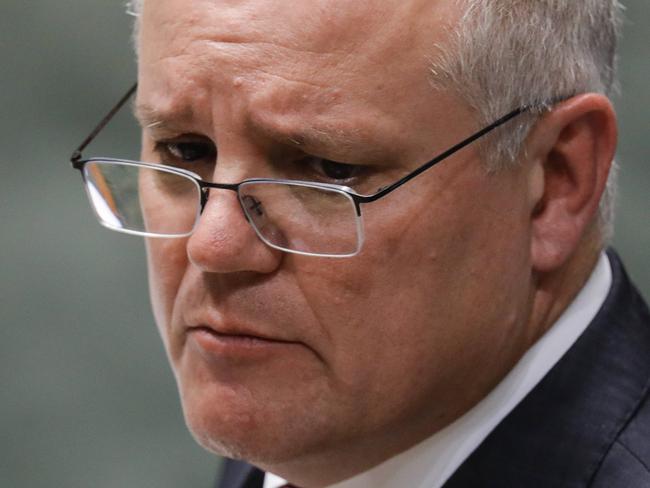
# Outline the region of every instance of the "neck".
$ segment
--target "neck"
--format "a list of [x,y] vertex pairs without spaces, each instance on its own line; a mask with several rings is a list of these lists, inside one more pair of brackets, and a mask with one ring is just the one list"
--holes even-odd
[[547,273],[539,274],[534,276],[535,284],[533,296],[529,334],[527,341],[529,347],[537,341],[557,320],[583,287],[589,278],[598,260],[602,247],[601,241],[595,232],[583,240],[575,253],[571,255],[565,264],[557,269]]

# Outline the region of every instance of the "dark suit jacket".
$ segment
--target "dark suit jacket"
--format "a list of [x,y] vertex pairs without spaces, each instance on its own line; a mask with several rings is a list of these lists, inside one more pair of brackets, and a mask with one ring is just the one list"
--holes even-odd
[[[608,252],[613,273],[613,284],[605,303],[583,335],[549,373],[497,427],[462,465],[443,487],[449,488],[487,487],[564,488],[650,488],[650,314],[645,303],[629,280],[619,259],[613,252]],[[262,488],[263,472],[243,462],[228,460],[218,488]]]

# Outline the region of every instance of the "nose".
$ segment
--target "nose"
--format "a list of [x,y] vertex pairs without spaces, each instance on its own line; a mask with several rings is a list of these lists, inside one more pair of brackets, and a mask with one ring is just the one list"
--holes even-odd
[[188,257],[191,263],[202,271],[213,273],[232,273],[244,271],[262,273],[269,273],[277,269],[282,259],[283,253],[268,246],[262,242],[246,219],[235,193],[231,191],[212,188],[196,228],[194,232],[188,241],[187,248]]

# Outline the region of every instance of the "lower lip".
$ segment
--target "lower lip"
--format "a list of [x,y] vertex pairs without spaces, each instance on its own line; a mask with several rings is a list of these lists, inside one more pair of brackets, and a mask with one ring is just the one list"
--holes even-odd
[[220,334],[206,328],[193,328],[188,330],[188,339],[197,346],[204,353],[206,353],[213,357],[228,357],[249,358],[253,359],[271,355],[277,355],[280,349],[294,346],[298,343],[277,341],[269,340],[251,336]]

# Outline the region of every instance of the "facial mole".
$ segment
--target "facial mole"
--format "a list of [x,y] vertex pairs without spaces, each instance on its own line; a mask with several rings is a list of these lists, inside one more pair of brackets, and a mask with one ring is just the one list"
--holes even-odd
[[238,76],[233,79],[233,87],[236,88],[240,88],[242,87],[244,82],[243,78]]

